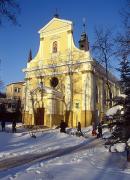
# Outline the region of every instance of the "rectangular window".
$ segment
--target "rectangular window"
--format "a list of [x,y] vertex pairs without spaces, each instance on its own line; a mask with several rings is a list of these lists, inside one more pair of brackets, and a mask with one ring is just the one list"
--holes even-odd
[[19,94],[21,89],[19,88],[18,88],[18,92]]
[[17,93],[17,88],[16,89],[15,87],[14,92]]
[[14,91],[16,93],[20,93],[21,89],[22,88],[15,88]]

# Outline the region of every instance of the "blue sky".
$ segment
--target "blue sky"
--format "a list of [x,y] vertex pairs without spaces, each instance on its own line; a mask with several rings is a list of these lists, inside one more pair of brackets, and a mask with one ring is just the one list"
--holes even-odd
[[0,70],[0,77],[3,81],[5,85],[12,82],[24,80],[24,74],[21,70],[26,67],[27,60],[30,48],[32,49],[32,53],[33,57],[34,57],[38,50],[39,46],[39,37],[38,30],[42,28],[46,23],[52,19],[57,7],[60,18],[73,21],[74,25],[74,39],[77,46],[80,35],[83,29],[82,24],[82,19],[86,17],[87,31],[90,43],[92,44],[94,37],[94,27],[100,25],[111,27],[115,30],[119,31],[121,27],[121,20],[119,12],[124,5],[126,0],[19,0],[21,8],[21,12],[18,16],[18,20],[21,25],[20,27],[14,26],[9,22],[5,22],[1,28],[0,26],[0,57],[1,61]]

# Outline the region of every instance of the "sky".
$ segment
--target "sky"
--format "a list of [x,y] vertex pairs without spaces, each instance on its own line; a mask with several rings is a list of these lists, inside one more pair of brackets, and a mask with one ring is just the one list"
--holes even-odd
[[70,20],[74,23],[74,40],[76,45],[78,46],[78,41],[83,30],[83,18],[87,19],[86,20],[86,29],[89,40],[91,46],[94,40],[94,30],[95,26],[101,26],[112,27],[113,30],[119,31],[121,27],[121,20],[119,12],[124,5],[126,0],[18,0],[21,10],[20,14],[17,15],[18,23],[19,21],[20,26],[15,26],[8,22],[4,21],[2,26],[0,28],[0,58],[1,62],[0,67],[0,78],[3,82],[5,86],[10,83],[19,81],[23,81],[25,75],[21,70],[26,67],[29,51],[31,48],[33,57],[35,57],[39,47],[39,37],[38,30],[48,23],[53,17],[57,9],[59,15],[61,19]]

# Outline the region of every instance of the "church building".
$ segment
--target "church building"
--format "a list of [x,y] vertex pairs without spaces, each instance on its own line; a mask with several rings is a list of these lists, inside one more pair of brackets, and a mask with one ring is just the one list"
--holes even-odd
[[[85,32],[82,33],[79,42],[79,49],[75,46],[73,38],[73,25],[71,21],[61,19],[56,16],[51,20],[45,26],[39,30],[40,38],[40,44],[39,49],[35,57],[33,59],[30,52],[28,61],[27,66],[23,71],[25,74],[25,97],[23,117],[23,123],[26,125],[41,125],[49,127],[56,126],[60,124],[61,120],[65,121],[69,127],[76,127],[79,121],[83,127],[90,125],[93,121],[97,121],[102,119],[104,113],[108,107],[108,102],[106,101],[109,97],[108,89],[106,85],[106,77],[105,68],[93,59],[90,53],[89,48],[88,38]],[[108,75],[109,81],[109,85],[111,88],[111,93],[112,97],[118,95],[119,91],[119,87],[117,83],[117,79],[110,73]]]

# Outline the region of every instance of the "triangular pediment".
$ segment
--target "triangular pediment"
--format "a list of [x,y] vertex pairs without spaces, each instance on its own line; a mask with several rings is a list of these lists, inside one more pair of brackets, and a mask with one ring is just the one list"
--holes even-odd
[[41,33],[45,32],[54,31],[52,30],[64,28],[68,26],[71,26],[72,24],[72,22],[70,21],[65,20],[57,18],[53,18],[50,22],[46,24],[43,28],[39,30],[39,33],[43,32]]

